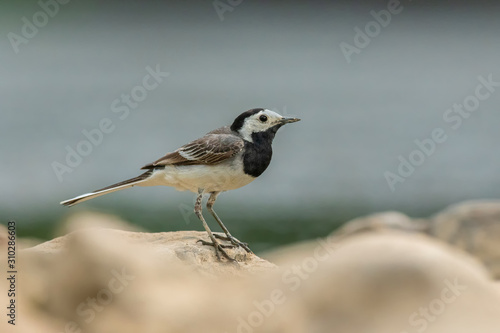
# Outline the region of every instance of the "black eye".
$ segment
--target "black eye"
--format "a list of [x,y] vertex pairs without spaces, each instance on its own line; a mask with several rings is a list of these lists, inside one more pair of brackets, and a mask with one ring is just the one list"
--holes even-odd
[[261,115],[259,118],[261,122],[266,122],[268,119],[269,118],[265,115]]

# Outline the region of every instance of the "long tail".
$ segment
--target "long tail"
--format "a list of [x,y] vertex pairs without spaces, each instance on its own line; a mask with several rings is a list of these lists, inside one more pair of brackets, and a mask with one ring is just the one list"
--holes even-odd
[[81,202],[92,199],[96,197],[100,196],[117,191],[138,185],[144,182],[153,174],[153,170],[149,170],[141,175],[140,176],[123,181],[89,193],[88,193],[60,202],[61,205],[68,206],[72,206]]

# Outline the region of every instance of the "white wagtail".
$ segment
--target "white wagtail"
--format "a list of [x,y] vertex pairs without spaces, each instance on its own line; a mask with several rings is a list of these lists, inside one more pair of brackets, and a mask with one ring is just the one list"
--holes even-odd
[[[187,190],[197,193],[197,197],[194,210],[197,216],[201,221],[212,242],[199,241],[203,244],[213,246],[219,261],[221,252],[228,260],[234,261],[223,249],[236,246],[242,246],[247,252],[251,252],[247,244],[239,241],[231,235],[213,209],[217,196],[222,192],[239,188],[248,184],[254,180],[264,172],[270,163],[272,155],[272,143],[278,129],[285,124],[299,121],[299,118],[286,118],[275,112],[266,109],[256,108],[242,113],[234,121],[231,126],[227,126],[211,131],[204,136],[185,145],[152,163],[146,165],[141,168],[148,170],[137,177],[61,202],[62,205],[69,206],[106,194],[134,186],[154,186],[158,185],[171,186],[181,191]],[[205,193],[211,194],[207,202],[207,207],[226,235],[225,237],[212,233],[202,214],[202,200]],[[216,238],[232,242],[231,245],[222,245]]]

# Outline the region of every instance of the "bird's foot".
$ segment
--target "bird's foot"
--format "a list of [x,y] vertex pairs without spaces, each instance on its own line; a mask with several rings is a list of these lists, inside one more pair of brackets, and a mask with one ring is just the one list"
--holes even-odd
[[229,241],[230,241],[232,245],[227,245],[230,247],[242,247],[245,251],[249,253],[253,253],[248,246],[248,244],[240,241],[234,237],[232,235],[228,234],[224,236],[217,234],[214,233],[214,237],[215,237],[222,240]]
[[216,255],[218,260],[221,261],[221,253],[229,261],[237,264],[237,263],[236,259],[232,258],[228,255],[224,249],[225,248],[233,248],[236,246],[232,245],[225,245],[221,244],[214,239],[214,242],[208,242],[200,239],[200,240],[196,241],[199,242],[203,245],[211,246],[214,247]]

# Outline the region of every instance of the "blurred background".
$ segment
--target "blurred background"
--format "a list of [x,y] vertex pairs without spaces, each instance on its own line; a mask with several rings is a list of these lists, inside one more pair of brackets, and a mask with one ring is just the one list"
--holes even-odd
[[[248,242],[257,252],[283,244],[327,235],[342,223],[359,215],[386,210],[397,210],[416,217],[427,216],[461,200],[500,197],[499,123],[500,87],[481,88],[483,93],[491,92],[470,113],[449,113],[454,104],[474,101],[479,76],[500,83],[500,36],[499,3],[482,1],[433,4],[408,0],[388,9],[388,1],[353,2],[347,1],[270,2],[256,1],[72,1],[65,3],[7,0],[0,5],[0,100],[1,106],[0,137],[0,221],[16,220],[20,237],[52,238],[60,221],[73,211],[90,210],[113,213],[149,231],[204,230],[192,211],[194,194],[167,188],[135,188],[94,199],[69,209],[58,205],[60,201],[140,174],[140,167],[219,126],[230,124],[237,115],[250,108],[266,107],[285,115],[301,117],[303,121],[282,129],[275,139],[273,162],[264,175],[250,185],[221,196],[215,208],[234,236]],[[415,140],[426,140],[440,127],[447,137],[430,156],[419,154]],[[411,175],[400,176],[399,166],[411,156],[421,158]],[[153,89],[145,90],[143,80],[152,71],[164,72]],[[89,143],[84,133],[96,133],[104,120],[110,133],[95,136],[95,143]],[[387,171],[405,180],[389,186]],[[69,150],[84,153],[67,161]],[[128,103],[122,98],[135,95]],[[208,223],[217,231],[215,220]]]

